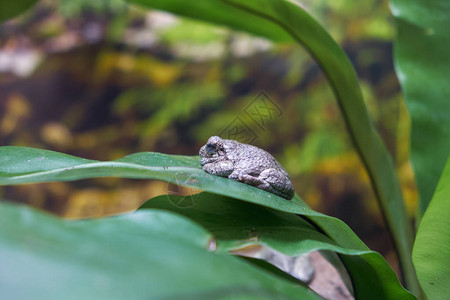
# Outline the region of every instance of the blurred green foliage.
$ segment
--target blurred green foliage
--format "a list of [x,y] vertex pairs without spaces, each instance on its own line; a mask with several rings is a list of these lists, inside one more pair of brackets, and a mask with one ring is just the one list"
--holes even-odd
[[72,18],[77,17],[81,15],[85,12],[100,14],[113,13],[111,14],[123,12],[127,7],[125,1],[121,0],[98,0],[94,1],[86,0],[59,0],[56,4],[57,11],[65,17]]
[[24,12],[32,6],[38,1],[36,0],[18,0],[14,1],[4,1],[0,2],[0,22],[3,22],[14,17]]

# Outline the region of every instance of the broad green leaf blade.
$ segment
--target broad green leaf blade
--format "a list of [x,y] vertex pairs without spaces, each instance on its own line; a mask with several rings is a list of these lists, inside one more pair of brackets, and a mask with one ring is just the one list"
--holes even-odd
[[404,94],[407,106],[411,116],[412,125],[411,134],[411,158],[420,195],[419,209],[420,214],[424,213],[432,197],[450,151],[450,83],[450,57],[449,53],[450,45],[450,1],[444,0],[418,0],[414,1],[402,0],[391,0],[391,10],[396,19],[398,34],[395,43],[395,61],[396,69]]
[[[186,4],[185,0],[129,0],[130,3],[136,3],[153,8],[165,10],[179,14],[225,25],[252,33],[270,38],[272,30],[281,29],[291,36],[293,40],[303,45],[319,63],[329,80],[337,99],[352,140],[369,174],[379,204],[387,222],[388,227],[393,237],[407,286],[412,289],[414,293],[418,293],[419,289],[411,258],[412,241],[413,237],[411,225],[407,216],[400,187],[391,158],[371,121],[364,103],[357,75],[350,61],[342,49],[321,26],[307,13],[297,5],[290,1],[284,0],[215,0],[193,1]],[[217,11],[220,11],[221,18],[216,18]]]
[[312,299],[321,299],[317,295],[303,287],[289,282],[253,266],[234,256],[210,251],[211,235],[202,228],[186,219],[168,212],[149,210],[139,212],[134,214],[95,220],[73,221],[65,221],[26,207],[0,203],[0,299],[77,299],[109,299]]
[[[240,201],[232,198],[206,193],[195,194],[197,195],[181,196],[166,195],[153,198],[144,204],[140,209],[161,209],[183,215],[201,225],[214,235],[217,245],[217,252],[226,252],[252,245],[260,245],[269,247],[290,256],[297,256],[317,250],[327,250],[339,253],[352,279],[357,299],[416,299],[412,295],[401,287],[395,274],[381,255],[368,249],[354,248],[345,248],[328,236],[318,231],[309,223],[297,215],[290,213],[282,212]],[[328,217],[332,223],[332,218]],[[190,206],[185,205],[187,202]]]
[[419,281],[428,299],[447,299],[450,294],[450,234],[450,220],[449,216],[450,208],[450,160],[448,160],[445,168],[432,200],[421,221],[419,226],[413,251],[413,261],[416,268]]
[[[229,179],[211,175],[203,171],[200,166],[200,160],[198,156],[189,156],[169,155],[151,152],[136,153],[114,161],[104,162],[84,159],[52,151],[25,147],[5,146],[0,148],[0,185],[14,185],[28,183],[59,181],[67,181],[101,177],[114,177],[148,179],[156,179],[188,187],[198,188],[206,191],[232,197],[270,207],[282,211],[321,216],[322,215],[308,208],[298,196],[292,201],[288,201],[271,193]],[[353,233],[353,240],[359,245],[364,245]]]
[[14,1],[0,1],[0,22],[3,22],[7,20],[16,16],[25,11],[35,4],[38,0],[16,0]]

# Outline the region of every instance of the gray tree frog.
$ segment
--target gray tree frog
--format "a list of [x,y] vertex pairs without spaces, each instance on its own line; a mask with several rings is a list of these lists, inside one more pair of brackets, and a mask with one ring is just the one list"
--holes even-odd
[[289,176],[285,170],[276,160],[273,156],[264,150],[254,146],[227,139],[223,139],[217,136],[210,137],[205,145],[201,147],[200,152],[202,169],[210,174],[229,178],[261,189],[275,194],[288,200],[292,199],[295,192]]

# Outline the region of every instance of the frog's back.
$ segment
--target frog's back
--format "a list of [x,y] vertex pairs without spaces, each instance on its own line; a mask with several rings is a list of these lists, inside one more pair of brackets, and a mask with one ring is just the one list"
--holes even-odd
[[235,168],[247,174],[258,175],[263,171],[267,169],[273,168],[278,170],[287,175],[287,173],[284,169],[276,160],[271,154],[266,151],[255,146],[239,143],[234,141],[232,142],[238,143],[233,145],[234,149],[231,153],[227,154],[229,159],[233,161]]

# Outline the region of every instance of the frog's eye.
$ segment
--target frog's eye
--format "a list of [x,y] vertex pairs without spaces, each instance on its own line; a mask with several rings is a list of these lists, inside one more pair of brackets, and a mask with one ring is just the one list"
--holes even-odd
[[213,144],[208,143],[206,146],[206,152],[209,154],[214,154],[216,151],[216,146]]

